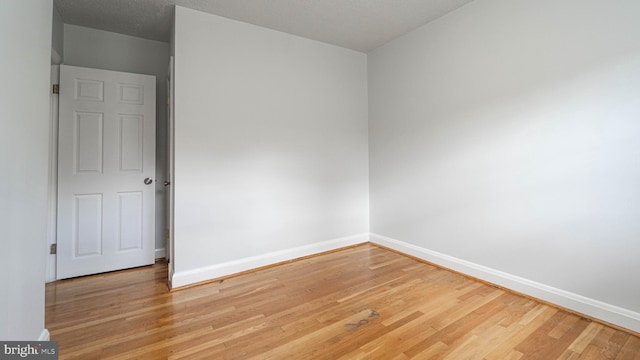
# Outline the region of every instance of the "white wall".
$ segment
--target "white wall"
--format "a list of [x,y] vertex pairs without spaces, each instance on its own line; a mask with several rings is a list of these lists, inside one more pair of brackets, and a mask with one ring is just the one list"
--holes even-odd
[[64,63],[67,65],[152,75],[156,76],[156,168],[156,249],[165,249],[166,221],[166,206],[165,189],[163,185],[166,174],[166,155],[167,144],[166,121],[166,82],[169,59],[169,43],[150,40],[73,25],[64,24]]
[[555,292],[622,313],[636,322],[624,324],[640,330],[640,260],[640,25],[640,2],[633,0],[522,0],[477,0],[372,52],[368,57],[370,131],[371,231],[399,246],[425,252],[433,251],[504,273],[513,278],[536,281],[535,286],[548,286]]
[[174,285],[181,285],[333,247],[368,240],[367,100],[366,55],[360,53],[232,20],[178,7],[176,11],[175,36],[175,270]]
[[0,227],[2,231],[0,238],[0,282],[2,289],[0,300],[0,340],[37,340],[48,333],[44,331],[44,293],[47,205],[49,107],[49,84],[52,20],[52,0],[33,0],[29,1],[0,1],[0,47],[4,56],[0,56],[0,65],[3,69],[3,81],[7,84],[0,89],[0,119],[2,126],[0,133],[0,207]]

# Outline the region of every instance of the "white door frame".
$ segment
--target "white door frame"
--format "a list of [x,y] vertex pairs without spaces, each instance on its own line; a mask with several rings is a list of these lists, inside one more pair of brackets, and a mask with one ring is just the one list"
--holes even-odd
[[[47,231],[46,266],[45,282],[51,282],[56,281],[56,254],[50,254],[51,250],[51,246],[57,244],[57,186],[58,156],[57,152],[58,142],[58,100],[59,95],[55,94],[51,91],[51,105],[49,135],[50,139],[49,150],[48,208],[47,215]],[[171,56],[168,71],[168,75],[171,81],[168,91],[168,112],[167,116],[168,134],[168,162],[171,167],[167,169],[168,175],[167,180],[173,185],[173,112],[174,86],[173,82],[174,64],[173,56]],[[167,190],[166,196],[171,197],[166,203],[167,209],[167,224],[168,232],[166,242],[167,250],[166,257],[169,262],[169,282],[173,273],[173,247],[173,209],[168,207],[173,203],[173,196],[172,185]],[[51,69],[51,85],[50,90],[55,85],[59,85],[59,72],[62,59],[52,48]]]
[[[46,236],[47,240],[46,255],[46,265],[45,282],[52,282],[56,281],[56,262],[57,258],[56,254],[51,254],[51,246],[57,244],[57,191],[58,153],[58,125],[59,95],[55,94],[51,91],[49,138],[49,168],[48,191],[47,232]],[[61,58],[52,49],[50,90],[59,83]],[[167,246],[173,247],[173,230],[171,230],[167,237]],[[170,116],[173,116],[173,85],[172,83],[169,90],[171,93]],[[173,133],[170,133],[168,139],[171,143],[166,145],[172,150]],[[172,263],[172,255],[167,250],[166,257]],[[170,74],[173,74],[173,57],[171,57]],[[172,223],[166,225],[171,229],[173,228]],[[173,120],[169,124],[173,131]],[[168,181],[172,182],[173,178],[168,178]],[[167,193],[168,196],[173,193]]]
[[168,237],[166,245],[168,248],[167,254],[168,264],[168,283],[170,290],[172,287],[172,278],[175,270],[174,263],[174,248],[174,174],[174,91],[175,87],[174,70],[174,57],[170,56],[167,78],[168,91],[167,96],[167,160],[167,180],[169,184],[166,194],[167,198],[166,205]]
[[[59,95],[55,94],[51,91],[50,115],[49,138],[49,174],[48,185],[47,240],[46,273],[45,282],[51,282],[56,280],[56,255],[50,253],[52,245],[57,244],[57,172],[58,124],[58,117]],[[50,89],[53,89],[53,85],[59,84],[59,77],[60,65],[51,65],[51,85]],[[55,61],[52,54],[52,62]]]

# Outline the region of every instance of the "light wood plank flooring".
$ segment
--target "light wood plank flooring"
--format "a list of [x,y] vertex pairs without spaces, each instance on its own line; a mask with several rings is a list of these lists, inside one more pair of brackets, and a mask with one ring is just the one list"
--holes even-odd
[[367,244],[169,293],[166,286],[166,264],[56,282],[46,286],[46,324],[53,340],[59,341],[61,359],[432,359],[640,359],[640,338],[633,335],[537,302],[390,251]]

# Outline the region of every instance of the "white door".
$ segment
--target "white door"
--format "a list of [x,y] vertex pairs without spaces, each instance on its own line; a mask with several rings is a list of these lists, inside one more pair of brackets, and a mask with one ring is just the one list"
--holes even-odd
[[168,96],[167,107],[167,142],[168,146],[167,161],[167,173],[165,186],[167,187],[167,219],[168,237],[167,241],[169,265],[168,270],[169,287],[171,288],[171,281],[174,271],[174,238],[173,233],[174,225],[174,193],[172,184],[174,180],[174,104],[174,59],[171,55],[167,77],[167,92]]
[[60,75],[58,164],[57,279],[61,279],[151,264],[154,262],[154,228],[155,197],[153,184],[155,173],[155,77],[151,76],[60,65]]

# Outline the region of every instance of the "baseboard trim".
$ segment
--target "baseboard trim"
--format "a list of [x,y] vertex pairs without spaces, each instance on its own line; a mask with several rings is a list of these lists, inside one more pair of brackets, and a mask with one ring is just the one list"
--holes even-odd
[[325,241],[304,246],[282,250],[261,255],[244,258],[200,268],[174,273],[171,280],[172,289],[175,289],[186,286],[232,275],[250,270],[259,268],[308,256],[341,248],[369,242],[369,233],[364,233],[356,235]]
[[155,259],[162,259],[166,258],[166,249],[164,248],[158,248],[160,249],[155,249]]
[[40,335],[37,340],[38,341],[50,341],[50,334],[47,328],[43,329]]
[[549,303],[628,330],[638,333],[640,332],[640,313],[550,286],[523,278],[491,268],[454,257],[391,238],[372,233],[370,237],[371,243],[376,244],[461,273]]

